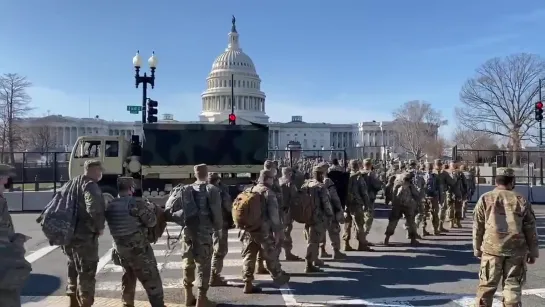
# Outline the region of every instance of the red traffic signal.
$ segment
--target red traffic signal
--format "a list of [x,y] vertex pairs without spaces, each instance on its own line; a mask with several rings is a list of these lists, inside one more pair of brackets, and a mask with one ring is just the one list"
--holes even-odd
[[233,121],[232,122],[236,121],[236,115],[234,114],[229,114],[229,121]]
[[536,108],[539,109],[543,109],[543,102],[539,101],[541,102],[537,102],[535,105]]

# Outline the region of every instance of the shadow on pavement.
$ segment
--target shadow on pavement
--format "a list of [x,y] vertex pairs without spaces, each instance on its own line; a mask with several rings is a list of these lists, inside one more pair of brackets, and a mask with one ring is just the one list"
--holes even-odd
[[26,282],[21,294],[23,296],[47,296],[53,293],[59,289],[62,283],[61,279],[56,276],[47,275],[41,274],[31,274]]

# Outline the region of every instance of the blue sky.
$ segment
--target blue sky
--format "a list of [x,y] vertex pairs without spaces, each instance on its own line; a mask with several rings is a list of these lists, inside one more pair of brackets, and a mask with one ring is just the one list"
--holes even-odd
[[232,13],[237,17],[237,26],[243,50],[252,58],[263,81],[262,85],[267,97],[267,112],[273,121],[288,121],[291,115],[302,115],[305,121],[340,123],[391,119],[392,111],[408,100],[428,100],[451,121],[450,130],[454,127],[453,109],[457,104],[460,87],[479,65],[490,58],[520,52],[543,53],[545,43],[542,30],[545,17],[545,2],[524,0],[439,1],[435,0],[336,0],[261,1],[257,0],[145,1],[1,0],[0,35],[3,39],[0,51],[0,72],[13,72],[25,75],[32,81],[33,115],[56,114],[82,117],[98,115],[106,120],[138,120],[140,116],[128,114],[126,106],[140,104],[141,91],[134,88],[132,58],[138,48],[145,60],[154,49],[159,60],[156,87],[149,96],[159,100],[159,113],[173,113],[177,120],[196,120],[201,107],[200,97],[213,60],[226,48]]

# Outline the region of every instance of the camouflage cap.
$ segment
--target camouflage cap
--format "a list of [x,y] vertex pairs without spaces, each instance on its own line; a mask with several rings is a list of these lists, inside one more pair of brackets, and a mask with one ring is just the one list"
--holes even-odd
[[15,170],[15,168],[9,165],[5,164],[0,164],[0,176],[7,177],[11,177],[16,175]]
[[292,173],[293,173],[293,169],[290,167],[283,167],[282,170],[282,174],[285,175]]
[[327,172],[328,167],[329,169],[329,164],[325,162],[322,162],[320,163],[316,166],[320,168],[324,171],[322,172]]
[[408,164],[412,166],[417,164],[416,160],[411,159],[411,160],[408,161]]
[[269,170],[261,170],[260,173],[258,181],[262,183],[268,179],[274,178],[274,173]]
[[442,160],[440,159],[435,159],[434,162],[435,165],[442,165]]
[[354,168],[358,168],[359,167],[359,163],[358,160],[354,159],[349,161],[351,162],[349,163],[350,167]]
[[317,165],[313,167],[312,170],[313,173],[323,173],[325,172],[323,167],[319,165]]
[[366,165],[373,163],[371,162],[373,161],[369,158],[365,158],[364,160],[363,158],[363,164]]
[[271,160],[266,160],[264,163],[264,169],[269,170],[273,168],[275,167],[273,166],[275,166],[273,161]]
[[514,177],[515,177],[515,173],[514,169],[510,168],[501,168],[503,169],[498,169],[497,175],[499,176]]
[[102,162],[100,160],[92,159],[90,160],[86,160],[84,163],[84,170],[87,170],[92,167],[101,167],[102,169]]
[[207,172],[208,169],[206,164],[199,164],[194,166],[194,171],[195,173],[199,172],[197,173],[202,173]]

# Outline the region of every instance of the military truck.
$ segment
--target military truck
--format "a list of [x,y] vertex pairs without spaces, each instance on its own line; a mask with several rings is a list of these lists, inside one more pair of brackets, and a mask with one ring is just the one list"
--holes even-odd
[[202,124],[153,123],[155,124],[144,124],[142,137],[134,134],[129,142],[124,136],[107,136],[91,135],[79,137],[71,153],[69,165],[69,174],[70,178],[83,174],[84,161],[91,159],[102,160],[104,170],[102,179],[99,183],[102,189],[105,199],[109,201],[117,195],[116,181],[119,176],[132,176],[137,183],[136,193],[150,198],[157,203],[163,203],[174,186],[180,183],[189,183],[194,181],[193,166],[202,163],[207,164],[210,172],[219,173],[223,183],[229,186],[231,191],[236,191],[256,179],[266,159],[268,151],[268,127],[260,124],[242,125]]

